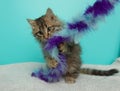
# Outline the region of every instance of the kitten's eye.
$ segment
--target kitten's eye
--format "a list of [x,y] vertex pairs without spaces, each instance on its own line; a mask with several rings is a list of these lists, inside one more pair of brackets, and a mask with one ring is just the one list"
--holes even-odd
[[37,32],[42,35],[44,33],[41,31]]
[[60,27],[55,27],[54,30],[57,31],[61,30]]
[[47,28],[48,32],[51,31],[51,27],[49,27]]
[[36,33],[35,36],[41,37],[42,35],[43,37],[43,33],[44,32],[40,31]]

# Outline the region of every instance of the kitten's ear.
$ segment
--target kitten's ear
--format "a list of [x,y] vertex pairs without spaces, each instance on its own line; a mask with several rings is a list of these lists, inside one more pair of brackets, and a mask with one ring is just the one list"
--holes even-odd
[[51,10],[53,9],[48,8],[46,12],[46,15],[54,15],[53,11]]
[[35,20],[29,19],[27,19],[28,23],[31,25],[35,24]]

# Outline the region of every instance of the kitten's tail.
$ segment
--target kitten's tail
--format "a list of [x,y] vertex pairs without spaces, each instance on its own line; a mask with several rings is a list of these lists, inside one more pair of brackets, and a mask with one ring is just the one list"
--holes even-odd
[[80,71],[80,73],[92,75],[104,76],[108,76],[115,75],[113,74],[120,72],[116,69],[104,70],[100,70],[87,68],[81,68]]

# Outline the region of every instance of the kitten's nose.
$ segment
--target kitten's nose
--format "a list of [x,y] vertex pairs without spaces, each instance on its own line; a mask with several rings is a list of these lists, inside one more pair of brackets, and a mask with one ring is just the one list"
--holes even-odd
[[48,37],[48,34],[46,34],[44,35],[45,39],[48,39],[49,35]]

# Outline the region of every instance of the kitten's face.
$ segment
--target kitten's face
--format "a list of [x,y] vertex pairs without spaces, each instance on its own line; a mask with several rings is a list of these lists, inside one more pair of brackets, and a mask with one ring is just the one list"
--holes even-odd
[[32,26],[32,30],[34,30],[32,32],[35,37],[42,42],[44,42],[48,39],[56,32],[60,30],[61,30],[63,25],[61,21],[59,20],[58,19],[54,14],[51,9],[48,8],[46,14],[43,16],[42,16],[39,18],[35,20],[27,19],[31,26]]

